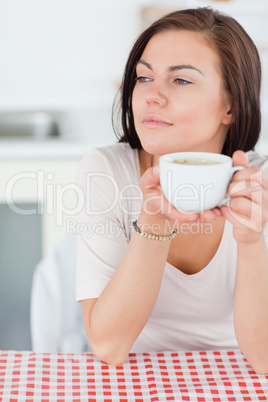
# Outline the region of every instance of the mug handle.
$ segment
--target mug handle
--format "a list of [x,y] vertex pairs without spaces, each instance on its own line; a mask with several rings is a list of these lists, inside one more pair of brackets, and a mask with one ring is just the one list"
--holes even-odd
[[[233,166],[232,169],[232,177],[236,171],[239,171],[245,169],[245,167],[243,166]],[[231,198],[230,197],[226,197],[217,205],[220,206],[221,206],[230,201]]]

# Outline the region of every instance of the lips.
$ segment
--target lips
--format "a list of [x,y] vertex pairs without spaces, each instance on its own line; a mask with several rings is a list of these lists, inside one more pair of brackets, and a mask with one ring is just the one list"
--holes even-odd
[[172,126],[173,124],[169,121],[157,115],[145,115],[142,121],[145,126],[149,128],[158,128]]

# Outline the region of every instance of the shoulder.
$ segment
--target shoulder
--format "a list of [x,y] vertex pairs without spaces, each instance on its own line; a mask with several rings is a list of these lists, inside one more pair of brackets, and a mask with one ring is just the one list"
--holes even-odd
[[76,176],[76,181],[79,182],[84,181],[85,177],[91,174],[97,174],[99,176],[106,175],[113,178],[117,182],[120,187],[128,183],[135,183],[139,181],[139,169],[138,150],[130,148],[129,144],[123,143],[118,143],[116,144],[104,147],[90,149],[82,159],[79,165]]
[[136,164],[137,156],[137,150],[133,150],[128,144],[124,143],[118,143],[113,145],[97,148],[91,148],[86,154],[81,161],[79,165],[89,170],[94,170],[97,168],[113,168],[117,166],[125,166]]

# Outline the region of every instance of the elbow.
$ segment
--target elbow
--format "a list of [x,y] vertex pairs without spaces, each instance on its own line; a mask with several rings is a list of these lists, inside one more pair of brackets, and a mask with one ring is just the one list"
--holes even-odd
[[104,333],[103,329],[97,330],[99,331],[93,330],[88,326],[86,329],[88,340],[92,350],[93,354],[102,361],[110,365],[121,365],[127,360],[132,344],[128,341],[127,337],[121,337],[115,336],[111,337],[110,334]]
[[129,353],[125,354],[123,353],[119,350],[111,350],[106,348],[102,346],[100,346],[94,350],[93,348],[93,352],[99,359],[107,364],[116,366],[118,365],[122,365],[127,360],[128,354]]
[[254,354],[247,354],[244,352],[243,352],[245,357],[246,357],[252,368],[258,375],[264,375],[268,374],[268,353],[266,353],[262,351],[263,352],[261,352]]
[[108,341],[107,343],[101,342],[102,343],[95,344],[91,344],[92,350],[95,356],[107,364],[118,366],[116,365],[121,365],[126,361],[128,357],[129,351],[124,351],[122,347],[118,346],[112,345]]
[[261,375],[267,375],[268,373],[268,363],[267,361],[265,362],[260,362],[253,364],[251,364],[251,365],[253,369],[256,373],[256,374]]

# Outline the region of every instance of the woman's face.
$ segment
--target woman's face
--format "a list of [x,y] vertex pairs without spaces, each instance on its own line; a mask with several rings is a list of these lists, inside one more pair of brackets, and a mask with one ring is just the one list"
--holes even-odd
[[134,88],[132,99],[132,104],[135,127],[143,148],[150,154],[159,155],[172,152],[189,151],[221,152],[228,128],[232,120],[231,109],[231,98],[225,90],[220,70],[220,62],[217,54],[202,36],[194,32],[179,30],[159,33],[150,39],[137,65],[137,81]]

